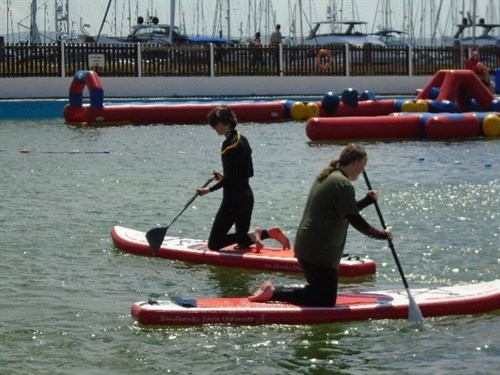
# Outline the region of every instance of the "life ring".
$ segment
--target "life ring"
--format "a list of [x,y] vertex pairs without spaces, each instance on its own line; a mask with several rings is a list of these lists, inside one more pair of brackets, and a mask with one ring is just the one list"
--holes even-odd
[[[320,69],[325,70],[331,67],[333,63],[333,56],[330,50],[324,49],[322,49],[317,53],[316,58],[316,66]],[[328,60],[325,62],[323,62],[323,58],[325,58]]]

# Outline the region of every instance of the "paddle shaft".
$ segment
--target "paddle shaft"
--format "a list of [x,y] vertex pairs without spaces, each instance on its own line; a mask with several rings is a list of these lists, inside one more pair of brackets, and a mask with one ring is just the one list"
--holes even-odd
[[[148,242],[154,255],[158,251],[162,244],[164,240],[166,233],[168,229],[182,214],[190,205],[196,198],[199,194],[197,191],[192,198],[186,203],[180,213],[165,227],[160,227],[154,228],[148,231],[145,236]],[[213,176],[204,183],[202,187],[204,188],[212,182],[215,177]]]
[[[401,277],[404,285],[407,290],[409,287],[401,265],[393,244],[392,240],[388,239],[387,240],[390,248],[394,259]],[[376,200],[374,204],[381,224],[384,230],[387,228],[385,222],[378,204]],[[366,171],[363,171],[363,176],[365,180],[368,190],[373,190],[367,175]]]
[[[179,213],[166,227],[168,229],[182,214],[191,204],[197,197],[199,194],[197,191],[193,196],[185,205],[183,209]],[[210,184],[214,179],[215,177],[213,176],[207,180],[202,186],[202,188],[204,188]]]
[[[408,316],[409,320],[420,324],[423,320],[423,316],[420,310],[411,293],[405,276],[401,265],[393,244],[391,239],[387,239],[390,248],[402,280],[408,296],[409,305],[408,310]],[[378,205],[377,201],[375,201],[375,207],[380,220],[382,226],[385,230],[387,228],[380,209]],[[367,186],[370,191],[372,188],[366,172],[367,171],[363,171],[363,175]]]

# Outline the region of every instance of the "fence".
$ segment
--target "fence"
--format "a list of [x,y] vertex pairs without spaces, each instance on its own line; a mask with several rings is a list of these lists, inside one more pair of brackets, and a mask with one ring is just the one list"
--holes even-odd
[[[296,46],[262,47],[240,46],[218,46],[211,44],[195,46],[158,46],[147,44],[100,45],[96,44],[71,44],[62,42],[57,44],[42,44],[24,45],[14,44],[0,45],[0,77],[70,77],[80,70],[91,69],[97,71],[101,77],[136,77],[173,76],[182,77],[205,76],[377,76],[392,75],[408,76],[431,75],[441,69],[464,69],[464,59],[468,54],[468,50],[463,48],[394,46],[382,47],[367,45],[360,47],[345,45],[337,45],[326,47]],[[481,48],[481,60],[491,68],[500,66],[500,47]]]

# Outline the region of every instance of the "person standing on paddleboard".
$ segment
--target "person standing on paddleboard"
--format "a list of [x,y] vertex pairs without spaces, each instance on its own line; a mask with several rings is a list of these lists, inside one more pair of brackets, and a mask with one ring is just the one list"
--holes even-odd
[[391,227],[381,232],[366,222],[360,214],[360,210],[376,202],[379,194],[375,191],[370,190],[364,199],[356,201],[354,188],[350,181],[355,181],[364,170],[367,162],[367,153],[360,145],[349,144],[342,151],[338,159],[332,161],[316,178],[310,190],[306,205],[297,232],[294,245],[294,251],[303,271],[307,284],[299,287],[292,287],[274,286],[269,282],[264,283],[256,293],[248,299],[254,302],[284,301],[299,305],[335,307],[338,285],[338,269],[345,246],[349,223],[361,233],[376,239],[392,239]]
[[[278,226],[265,230],[258,228],[249,232],[254,203],[253,192],[248,181],[254,174],[252,155],[252,150],[246,137],[236,130],[237,118],[233,111],[228,106],[220,106],[215,108],[208,114],[207,119],[210,126],[216,131],[218,135],[225,136],[221,149],[221,155],[223,174],[214,170],[213,174],[217,182],[209,188],[200,188],[196,189],[200,196],[223,188],[223,196],[221,204],[215,218],[208,241],[208,249],[216,251],[236,243],[239,248],[248,248],[254,243],[258,253],[264,247],[263,240],[272,238],[279,242],[285,250],[290,248],[290,241]],[[234,223],[235,229],[234,234],[229,232]]]

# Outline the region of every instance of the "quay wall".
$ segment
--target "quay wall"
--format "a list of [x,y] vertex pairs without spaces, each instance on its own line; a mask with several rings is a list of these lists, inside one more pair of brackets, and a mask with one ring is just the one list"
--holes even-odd
[[[425,86],[433,76],[353,76],[349,77],[339,76],[305,76],[295,77],[246,76],[242,77],[133,77],[100,77],[104,90],[104,98],[189,97],[264,96],[311,95],[321,96],[330,91],[340,93],[347,88],[353,88],[361,92],[368,90],[377,95],[414,95],[416,90]],[[0,78],[0,99],[64,99],[68,98],[72,77],[33,77],[28,78]]]

